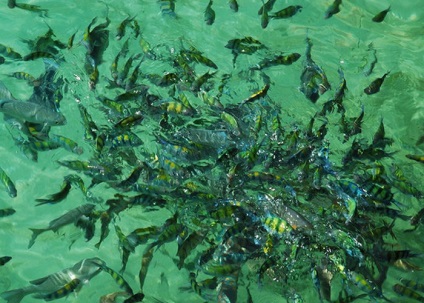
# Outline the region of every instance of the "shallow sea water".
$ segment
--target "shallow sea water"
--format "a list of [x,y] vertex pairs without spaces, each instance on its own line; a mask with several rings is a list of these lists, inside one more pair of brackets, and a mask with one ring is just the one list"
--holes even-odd
[[[30,1],[49,11],[46,15],[14,8],[10,10],[5,3],[0,8],[1,23],[0,44],[7,45],[23,55],[32,52],[23,41],[44,35],[50,26],[58,40],[66,43],[71,35],[76,33],[73,48],[60,50],[64,60],[59,63],[58,75],[63,76],[66,83],[60,108],[68,124],[52,128],[50,133],[66,136],[77,142],[85,151],[79,156],[63,149],[40,152],[37,163],[25,157],[10,133],[11,125],[5,122],[0,123],[0,165],[15,184],[19,195],[12,199],[0,184],[0,208],[13,207],[17,213],[0,219],[0,256],[11,256],[12,260],[0,268],[0,292],[26,286],[30,281],[71,266],[84,258],[99,257],[117,272],[121,265],[121,257],[115,232],[111,224],[110,233],[98,250],[94,245],[100,237],[100,222],[96,223],[95,237],[86,243],[83,232],[72,225],[61,228],[58,233],[46,232],[38,237],[33,247],[27,248],[31,233],[30,228],[41,228],[70,209],[87,202],[87,198],[77,189],[72,189],[65,200],[56,205],[35,206],[35,200],[58,191],[65,175],[74,172],[58,164],[58,160],[87,160],[93,157],[92,143],[84,140],[84,129],[78,109],[79,102],[87,107],[97,125],[112,125],[96,99],[98,95],[116,96],[119,92],[105,88],[105,77],[110,77],[109,66],[126,39],[130,38],[129,54],[141,53],[138,39],[129,27],[120,42],[115,39],[116,28],[127,16],[134,16],[141,28],[141,34],[164,58],[172,56],[184,44],[194,46],[218,65],[218,75],[232,74],[222,101],[224,105],[236,104],[264,86],[260,75],[246,72],[266,55],[298,52],[302,57],[290,66],[274,66],[263,71],[272,80],[267,97],[281,109],[282,123],[290,130],[296,125],[305,125],[333,94],[339,82],[338,67],[343,69],[348,88],[344,100],[347,116],[352,117],[359,113],[361,104],[366,108],[361,137],[371,139],[383,117],[386,136],[395,139],[389,151],[396,152],[387,163],[396,163],[418,190],[424,190],[424,164],[407,159],[406,154],[424,155],[424,144],[417,143],[424,134],[424,41],[424,12],[421,0],[396,1],[343,1],[340,12],[329,19],[324,19],[324,13],[332,1],[298,1],[277,0],[274,11],[290,5],[303,5],[303,11],[288,19],[272,20],[264,30],[257,12],[262,1],[240,0],[238,13],[231,11],[226,0],[215,0],[213,6],[217,16],[213,25],[205,25],[203,14],[208,2],[177,0],[175,10],[176,18],[161,14],[159,1],[45,1]],[[144,284],[145,302],[205,302],[191,290],[181,290],[181,286],[190,289],[189,270],[178,270],[176,264],[177,242],[172,240],[156,250]],[[263,286],[258,286],[256,272],[263,259],[244,263],[239,279],[238,302],[247,302],[246,286],[250,289],[254,302],[290,302],[287,294],[300,294],[305,302],[318,302],[317,292],[308,274],[307,278],[291,273],[291,283],[275,282],[267,276]],[[98,17],[97,24],[104,22],[106,16],[111,19],[109,43],[99,67],[100,78],[96,90],[90,90],[84,64],[86,50],[80,42],[88,25],[94,17]],[[320,97],[317,103],[311,103],[299,90],[307,34],[313,43],[312,58],[325,72],[333,88]],[[8,59],[0,67],[0,79],[18,100],[28,100],[33,89],[23,81],[7,76],[16,71],[24,71],[36,76],[44,72],[43,60],[25,61]],[[118,215],[115,222],[127,234],[136,228],[162,224],[172,213],[173,207],[148,212],[133,206]],[[101,273],[90,281],[76,296],[72,294],[57,302],[98,302],[101,296],[120,289],[107,273]],[[397,220],[394,231],[397,236],[393,249],[409,249],[417,254],[424,251],[423,226],[412,233],[403,233],[409,226],[407,221]],[[266,52],[238,56],[235,68],[231,50],[224,47],[229,39],[252,36],[268,47]],[[401,277],[423,282],[424,274],[390,267],[387,278],[383,285],[383,294],[396,302],[412,302],[393,292],[392,287]],[[338,166],[349,145],[342,143],[336,118],[330,121],[327,139],[330,143],[331,160]],[[149,153],[157,152],[153,132],[158,131],[157,121],[147,118],[133,130],[144,142],[143,149]],[[141,257],[145,245],[140,245],[130,257],[124,277],[133,288],[137,291]],[[423,207],[423,201],[394,190],[396,200],[403,205],[403,213],[411,216]],[[104,202],[118,192],[104,183],[90,189],[90,196],[100,200],[96,206],[100,210],[106,210]],[[173,69],[172,62],[162,59],[141,64],[143,73],[162,74]],[[367,95],[362,91],[370,82],[390,71],[378,94]],[[370,42],[377,52],[378,61],[371,75],[364,77],[363,67],[370,55]],[[370,18],[391,4],[391,10],[382,23],[373,23]],[[166,97],[167,89],[155,87],[146,80],[142,82],[151,86],[149,92]],[[341,286],[340,277],[334,281],[332,296],[334,301]],[[200,102],[195,95],[187,91],[190,102]],[[412,259],[416,265],[424,264],[423,256]],[[91,177],[78,173],[88,187]],[[369,296],[354,302],[372,302]],[[37,302],[28,295],[22,302]],[[209,70],[202,66],[196,73],[201,74]],[[121,177],[128,176],[131,170],[127,167]],[[355,289],[355,295],[362,293]]]

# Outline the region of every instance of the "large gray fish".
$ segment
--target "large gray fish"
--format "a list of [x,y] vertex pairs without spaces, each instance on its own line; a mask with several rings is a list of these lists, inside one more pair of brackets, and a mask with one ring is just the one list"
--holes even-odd
[[15,118],[18,120],[23,121],[50,126],[62,125],[66,124],[66,118],[60,113],[52,110],[44,106],[35,103],[24,101],[9,99],[4,100],[0,100],[0,112],[2,112],[8,116]]
[[95,206],[94,204],[85,204],[80,206],[69,211],[56,219],[52,220],[47,228],[39,229],[35,229],[29,228],[33,233],[32,237],[27,248],[31,248],[35,241],[38,236],[42,233],[46,231],[52,230],[54,232],[58,231],[62,227],[75,222],[81,217],[90,213],[94,210]]
[[18,303],[26,296],[30,294],[34,294],[38,297],[42,297],[49,294],[53,293],[62,288],[76,278],[81,281],[81,284],[86,283],[100,272],[105,264],[100,258],[88,258],[82,260],[71,267],[38,279],[30,281],[31,285],[25,287],[4,292],[0,294],[0,297],[7,301],[9,303]]
[[10,92],[2,82],[0,82],[0,112],[2,112],[7,116],[12,117],[20,121],[46,125],[47,126],[63,125],[66,124],[66,118],[60,113],[54,110],[40,104],[32,102],[17,100],[14,98]]

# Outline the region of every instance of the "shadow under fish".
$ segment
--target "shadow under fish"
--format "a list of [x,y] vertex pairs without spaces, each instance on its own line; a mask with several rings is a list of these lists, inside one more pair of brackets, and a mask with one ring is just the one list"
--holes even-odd
[[99,273],[102,271],[102,266],[104,266],[104,261],[98,258],[88,258],[82,260],[71,267],[36,280],[30,281],[31,285],[25,287],[4,292],[0,294],[0,297],[7,301],[9,303],[19,303],[26,296],[33,293],[35,298],[43,298],[46,300],[62,297],[64,288],[74,283],[75,287],[71,287],[69,293],[65,293],[66,296],[71,292],[79,290],[82,286],[82,284],[86,283]]
[[312,43],[309,38],[306,38],[307,47],[306,50],[306,59],[304,63],[304,69],[300,78],[301,82],[300,90],[308,99],[314,103],[318,100],[320,95],[324,94],[327,90],[331,89],[331,86],[327,79],[325,74],[321,67],[316,64],[312,59],[311,55]]

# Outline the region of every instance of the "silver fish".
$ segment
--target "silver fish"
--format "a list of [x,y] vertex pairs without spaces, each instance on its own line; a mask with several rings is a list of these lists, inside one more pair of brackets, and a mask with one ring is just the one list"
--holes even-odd
[[81,216],[89,214],[95,208],[95,204],[85,204],[73,209],[61,216],[56,219],[52,220],[47,228],[39,229],[35,229],[29,228],[33,233],[32,237],[27,248],[31,248],[35,241],[38,236],[42,233],[46,231],[52,230],[54,232],[58,231],[62,227],[72,223],[76,222]]
[[0,112],[2,112],[8,116],[10,116],[19,120],[38,124],[42,124],[50,126],[62,125],[66,124],[66,119],[61,113],[57,112],[39,104],[34,103],[30,102],[10,99],[0,100]]
[[18,303],[26,296],[30,294],[36,294],[36,296],[43,296],[56,291],[75,279],[79,279],[82,283],[86,283],[99,273],[101,271],[101,267],[105,265],[105,262],[98,258],[88,258],[82,260],[71,267],[38,279],[30,281],[31,285],[25,287],[4,292],[0,294],[0,297],[7,301],[9,303]]

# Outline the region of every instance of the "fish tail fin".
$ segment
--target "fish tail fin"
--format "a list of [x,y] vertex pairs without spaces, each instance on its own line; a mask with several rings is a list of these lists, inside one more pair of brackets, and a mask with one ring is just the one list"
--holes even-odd
[[7,301],[9,303],[20,303],[24,296],[25,296],[29,293],[28,292],[21,288],[22,289],[17,289],[4,292],[0,294],[0,297]]
[[35,242],[36,238],[43,232],[47,230],[45,229],[36,229],[30,228],[30,229],[33,233],[28,246],[28,249],[32,247]]

